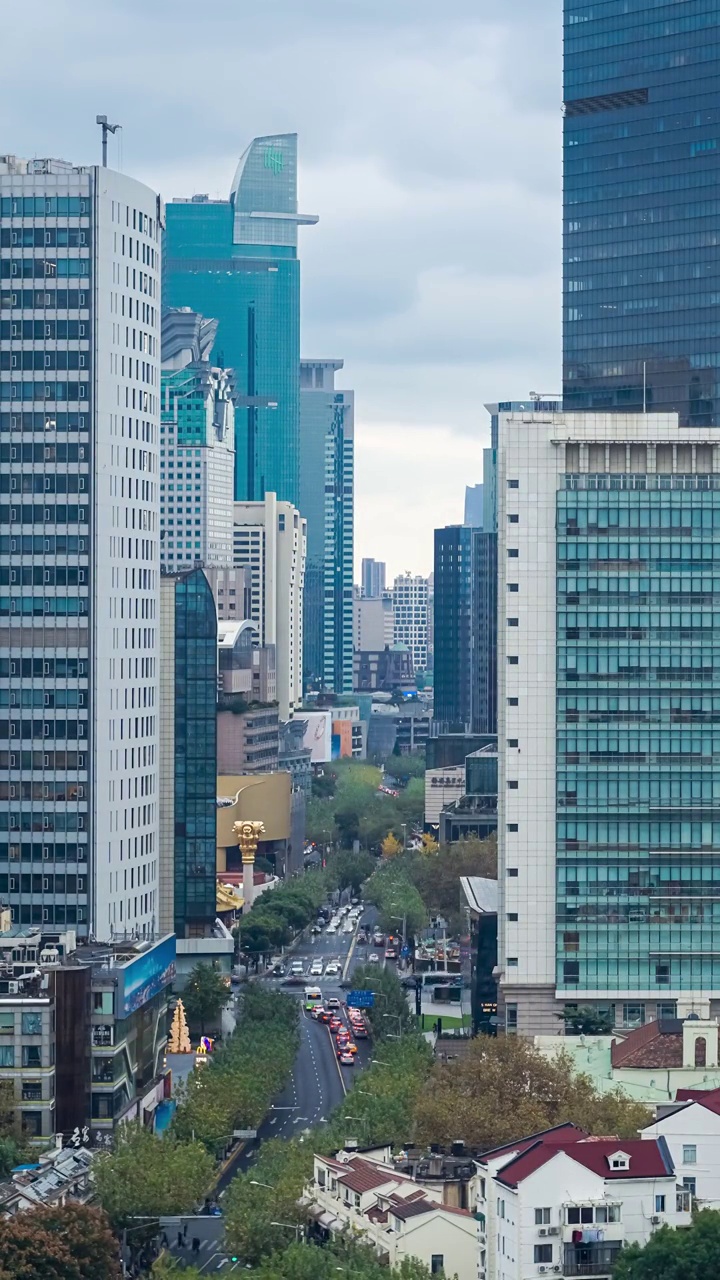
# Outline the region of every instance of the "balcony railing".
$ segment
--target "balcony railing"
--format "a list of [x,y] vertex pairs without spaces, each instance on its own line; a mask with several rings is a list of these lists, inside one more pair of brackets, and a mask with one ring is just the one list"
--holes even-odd
[[589,1244],[571,1245],[565,1245],[563,1273],[566,1277],[607,1277],[611,1276],[613,1268],[621,1251],[620,1243],[594,1246]]

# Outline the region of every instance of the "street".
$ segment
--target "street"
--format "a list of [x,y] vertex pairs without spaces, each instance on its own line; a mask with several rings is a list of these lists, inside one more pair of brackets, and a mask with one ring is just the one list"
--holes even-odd
[[[300,1020],[300,1044],[290,1080],[259,1128],[257,1138],[247,1144],[218,1181],[215,1195],[220,1197],[238,1172],[246,1171],[252,1164],[262,1142],[274,1137],[289,1138],[325,1121],[351,1086],[356,1073],[369,1063],[372,1053],[370,1040],[360,1040],[354,1066],[341,1066],[337,1059],[334,1040],[325,1024],[315,1021],[303,1008]],[[303,1004],[305,985],[318,985],[326,999],[334,995],[342,1001],[347,993],[339,986],[345,972],[350,976],[355,963],[365,960],[373,945],[358,947],[355,941],[356,930],[328,935],[324,930],[320,935],[303,937],[285,958],[287,970],[293,961],[302,961],[305,973],[302,980],[296,986],[270,975],[260,977],[257,981],[295,997]],[[204,1274],[226,1274],[242,1267],[242,1263],[232,1260],[224,1246],[222,1217],[203,1217],[183,1219],[188,1222],[185,1247],[177,1248],[177,1224],[167,1228],[170,1252],[177,1258],[195,1265]],[[313,960],[323,960],[323,976],[308,976]],[[339,974],[326,978],[324,968],[333,961],[341,965]],[[360,917],[374,922],[375,910],[367,906]],[[199,1241],[199,1252],[192,1252],[193,1237]]]

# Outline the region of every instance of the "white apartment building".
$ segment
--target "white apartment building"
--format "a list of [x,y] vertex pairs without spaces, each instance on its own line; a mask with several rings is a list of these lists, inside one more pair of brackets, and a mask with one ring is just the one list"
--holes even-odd
[[441,1273],[462,1280],[477,1280],[478,1249],[476,1224],[471,1212],[443,1203],[442,1185],[431,1186],[399,1173],[387,1161],[390,1152],[383,1152],[384,1159],[377,1158],[376,1153],[359,1155],[350,1151],[340,1151],[333,1157],[315,1156],[313,1181],[305,1190],[304,1198],[319,1226],[329,1233],[359,1233],[366,1242],[374,1247],[380,1259],[391,1267],[399,1266],[405,1258],[419,1258],[433,1275]]
[[0,897],[9,903],[15,924],[75,928],[79,936],[151,935],[158,925],[158,859],[157,732],[159,555],[160,259],[164,206],[155,193],[130,177],[97,166],[79,167],[54,159],[24,160],[0,156],[0,723]]
[[393,644],[394,632],[393,598],[391,592],[385,591],[378,597],[368,598],[361,596],[359,589],[355,586],[353,602],[353,648],[357,651],[381,651]]
[[160,448],[161,564],[172,572],[201,565],[232,565],[233,548],[234,448],[234,410],[231,372],[210,366],[209,357],[217,329],[217,320],[209,321],[188,309],[165,309],[162,321],[162,362]]
[[291,503],[278,501],[276,494],[266,493],[264,501],[234,503],[234,544],[233,557],[235,566],[248,566],[251,572],[250,610],[247,616],[257,625],[259,646],[274,645],[276,657],[276,687],[280,719],[289,720],[302,700],[303,592],[307,537],[305,520]]
[[515,412],[499,414],[497,460],[498,585],[497,634],[499,777],[498,853],[501,894],[498,952],[500,994],[507,1028],[526,1034],[555,1034],[566,1002],[609,1009],[618,1021],[626,1002],[635,1003],[639,1023],[697,1002],[706,1015],[720,1011],[720,948],[715,921],[692,905],[720,846],[720,827],[712,798],[718,787],[717,756],[701,743],[709,708],[720,693],[720,677],[712,659],[715,598],[712,568],[720,549],[720,521],[715,515],[720,487],[720,452],[714,432],[678,427],[676,415]]
[[392,591],[393,631],[394,642],[406,645],[410,651],[415,670],[425,670],[428,662],[428,580],[418,575],[414,576],[408,572],[395,578]]
[[610,1280],[614,1264],[624,1244],[645,1244],[659,1226],[687,1227],[691,1220],[691,1193],[677,1183],[674,1166],[666,1145],[658,1140],[591,1138],[569,1123],[488,1153],[476,1162],[478,1173],[478,1280],[534,1280],[535,1276],[556,1275],[567,1277],[593,1276],[600,1280]]
[[661,1138],[666,1142],[678,1175],[678,1182],[695,1198],[700,1209],[720,1210],[720,1089],[697,1089],[678,1089],[676,1103],[663,1105],[657,1108],[659,1118],[641,1131],[641,1138],[653,1140]]

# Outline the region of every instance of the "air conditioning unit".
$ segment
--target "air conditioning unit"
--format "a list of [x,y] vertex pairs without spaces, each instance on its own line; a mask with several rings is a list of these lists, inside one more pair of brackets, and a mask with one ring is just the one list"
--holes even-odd
[[8,981],[8,994],[18,994],[20,989],[20,985],[18,981]]
[[547,1236],[548,1232],[548,1228],[540,1228],[538,1234],[541,1236]]
[[561,1272],[562,1268],[562,1266],[558,1264],[554,1266],[553,1266],[552,1270],[555,1272]]
[[540,1274],[544,1274],[548,1269],[545,1265],[541,1265],[537,1268]]
[[560,1235],[560,1228],[557,1226],[552,1226],[548,1228],[547,1233],[549,1235]]
[[654,1225],[660,1225],[663,1220],[662,1215],[656,1214],[651,1217],[651,1223]]

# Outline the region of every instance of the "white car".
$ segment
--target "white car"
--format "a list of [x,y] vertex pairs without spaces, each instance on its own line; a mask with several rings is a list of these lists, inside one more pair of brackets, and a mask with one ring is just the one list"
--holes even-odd
[[335,923],[331,923],[326,930],[326,935],[333,935],[337,933],[337,926]]
[[368,963],[373,964],[379,963],[379,954],[372,952],[368,957]]
[[291,975],[296,976],[304,974],[304,964],[300,961],[293,961],[291,967]]
[[325,969],[325,976],[335,976],[340,973],[340,965],[335,962],[330,962]]
[[310,970],[310,976],[322,976],[323,970],[323,965],[321,961],[315,960],[312,964]]

